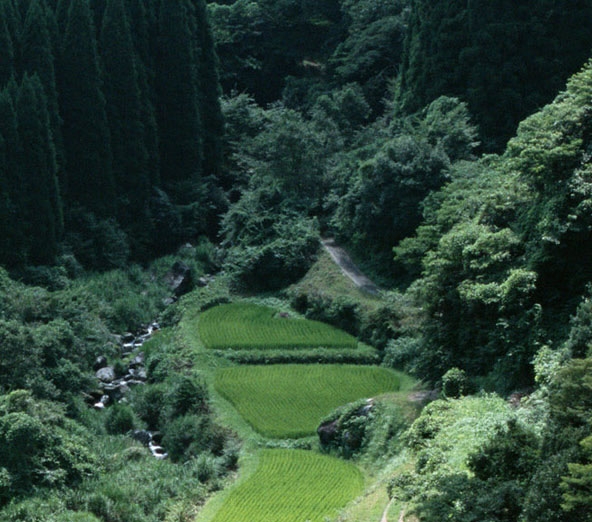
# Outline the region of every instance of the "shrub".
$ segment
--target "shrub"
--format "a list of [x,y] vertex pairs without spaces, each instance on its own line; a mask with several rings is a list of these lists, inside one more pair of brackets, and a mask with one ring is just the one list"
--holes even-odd
[[188,414],[200,414],[207,413],[209,409],[209,400],[207,387],[202,377],[179,376],[170,380],[168,384],[170,390],[165,399],[168,418],[173,419]]
[[166,449],[172,461],[176,462],[196,456],[202,451],[207,450],[211,432],[211,421],[208,416],[191,414],[176,418],[168,422],[163,428],[163,445]]
[[136,428],[138,423],[137,419],[131,406],[124,404],[117,404],[110,408],[107,413],[105,420],[106,431],[111,434],[124,434]]
[[132,402],[135,413],[142,421],[146,423],[148,429],[153,430],[158,430],[163,419],[163,413],[165,405],[166,384],[159,383],[134,388],[132,394]]
[[442,376],[442,392],[444,397],[456,399],[468,392],[469,383],[465,371],[458,368],[451,368]]
[[0,470],[1,492],[0,503],[14,496],[28,494],[36,487],[54,488],[77,483],[85,476],[91,473],[94,457],[90,452],[85,438],[86,432],[81,426],[66,418],[64,409],[56,404],[48,401],[34,400],[30,392],[20,390],[0,398],[0,461],[3,465]]

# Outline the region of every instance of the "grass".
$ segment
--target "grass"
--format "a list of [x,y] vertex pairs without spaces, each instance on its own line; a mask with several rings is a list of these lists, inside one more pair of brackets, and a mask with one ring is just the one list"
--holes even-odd
[[318,259],[305,276],[297,283],[289,287],[288,294],[324,295],[330,298],[348,298],[356,302],[365,309],[372,310],[379,306],[381,302],[381,298],[367,293],[359,289],[348,277],[344,275],[339,267],[335,263],[327,252],[323,250]]
[[247,521],[268,522],[323,522],[363,491],[364,479],[362,472],[353,464],[331,457],[303,450],[262,450],[259,456],[259,465],[254,474],[230,490],[223,504],[211,522],[243,522]]
[[198,324],[199,334],[207,349],[232,349],[236,350],[251,349],[291,349],[324,347],[325,348],[343,348],[356,349],[357,341],[353,336],[321,322],[277,316],[277,311],[272,308],[244,302],[220,305],[205,311],[199,318]]
[[242,417],[258,432],[267,437],[274,438],[297,438],[314,434],[321,419],[327,415],[337,407],[362,398],[371,397],[388,392],[399,391],[410,388],[414,381],[402,374],[383,368],[348,365],[275,365],[273,366],[248,366],[219,369],[215,375],[215,389],[234,406]]

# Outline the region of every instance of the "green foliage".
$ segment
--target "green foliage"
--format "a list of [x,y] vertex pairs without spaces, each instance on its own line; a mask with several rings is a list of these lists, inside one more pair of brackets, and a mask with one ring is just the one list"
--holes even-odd
[[109,434],[125,434],[137,427],[137,420],[131,407],[125,404],[118,404],[110,408],[105,418],[105,423],[106,429]]
[[445,398],[457,399],[461,396],[466,394],[469,385],[466,372],[458,368],[450,368],[442,377],[442,393]]
[[12,497],[31,494],[35,487],[52,488],[75,484],[92,473],[96,457],[90,452],[88,436],[80,426],[66,418],[63,408],[55,403],[35,400],[30,392],[20,390],[0,397],[0,449],[2,485],[0,489],[3,503]]
[[478,479],[485,480],[497,479],[503,481],[512,480],[527,481],[534,468],[538,463],[538,449],[539,441],[533,432],[514,419],[510,419],[505,426],[498,426],[492,438],[483,446],[469,456],[468,466]]
[[23,232],[29,237],[28,256],[31,263],[38,264],[50,264],[55,260],[57,253],[57,245],[61,235],[63,223],[62,218],[62,203],[57,183],[57,168],[54,143],[52,136],[45,92],[38,75],[30,77],[26,75],[23,79],[16,105],[16,110],[19,123],[19,139],[26,151],[20,162],[23,186],[23,198],[20,202],[23,222]]
[[[225,260],[225,265],[232,273],[239,287],[244,287],[260,291],[276,290],[296,281],[305,274],[315,260],[318,248],[318,235],[317,224],[315,220],[303,220],[296,218],[281,218],[271,226],[272,234],[277,236],[261,244],[243,245],[230,249]],[[244,229],[254,228],[260,230],[265,227],[264,222],[272,220],[273,216],[263,211],[262,215],[250,214]],[[243,210],[253,212],[252,208]],[[234,213],[233,219],[239,217]],[[235,212],[237,208],[230,211]]]
[[413,3],[398,83],[398,99],[406,111],[414,111],[441,95],[458,96],[466,100],[479,125],[487,150],[501,149],[524,117],[550,101],[569,76],[575,73],[589,56],[590,38],[584,21],[590,14],[591,7],[586,3],[576,5],[569,2],[550,3],[543,1],[534,4],[509,7],[504,1],[466,3],[454,2],[434,6],[428,1],[420,0]]
[[568,475],[562,478],[561,487],[563,491],[563,500],[562,509],[579,520],[585,521],[592,520],[592,465],[590,461],[592,446],[592,437],[588,436],[579,442],[586,459],[584,463],[568,463]]
[[215,351],[216,355],[239,364],[252,364],[256,365],[267,364],[348,364],[371,365],[378,364],[382,358],[376,349],[360,343],[356,349],[340,348],[329,348],[324,347],[314,348],[300,348],[296,350],[292,348],[284,349],[272,349],[224,350]]
[[409,426],[400,408],[386,401],[365,399],[338,408],[322,420],[320,425],[330,425],[331,435],[325,441],[320,433],[321,450],[337,454],[344,458],[362,458],[372,462],[379,460],[385,461],[401,448],[400,435]]
[[384,269],[390,262],[392,248],[400,241],[412,234],[421,221],[421,204],[428,195],[442,186],[446,180],[451,161],[470,157],[475,144],[475,130],[470,121],[466,106],[457,99],[440,98],[427,107],[419,117],[397,120],[387,127],[377,124],[364,132],[364,145],[351,153],[352,164],[342,160],[337,166],[337,172],[341,177],[342,187],[334,187],[331,198],[336,200],[336,208],[331,223],[341,237],[347,240],[361,254],[370,252],[380,260]]
[[402,390],[412,386],[412,381],[402,375],[389,370],[373,367],[338,365],[275,365],[273,366],[248,366],[217,370],[215,378],[215,389],[235,406],[241,415],[259,432],[268,437],[275,438],[293,438],[306,436],[314,433],[320,420],[337,406],[365,397],[371,397],[383,393]]
[[540,440],[530,426],[521,421],[503,400],[494,396],[468,397],[457,400],[435,401],[426,407],[406,435],[409,444],[416,452],[415,472],[400,475],[391,481],[390,496],[409,501],[416,515],[423,520],[441,520],[450,519],[468,522],[474,520],[507,521],[521,520],[520,516],[531,474],[540,463],[539,448]]
[[[102,60],[104,76],[104,90],[113,157],[113,170],[114,178],[120,192],[119,215],[122,223],[136,234],[141,233],[138,229],[147,219],[136,211],[148,199],[150,187],[147,146],[145,140],[142,117],[142,104],[137,67],[137,59],[134,52],[131,29],[123,0],[111,0],[106,3],[100,34],[100,52]],[[136,227],[132,225],[135,221]]]
[[112,153],[104,97],[101,87],[101,75],[92,13],[88,0],[72,0],[67,13],[66,27],[62,27],[63,37],[58,64],[58,75],[60,111],[63,121],[63,128],[67,165],[68,202],[76,202],[101,216],[109,216],[114,209],[115,189],[112,171]]
[[233,303],[212,308],[202,313],[199,319],[199,334],[205,346],[211,349],[294,349],[322,347],[329,348],[347,348],[354,349],[358,346],[356,339],[342,331],[319,322],[288,317],[283,317],[274,309],[248,303]]
[[[220,455],[224,447],[225,438],[227,434],[223,429],[212,423],[211,418],[205,415],[188,414],[183,416],[178,417],[163,426],[163,444],[167,451],[170,457],[174,462],[185,461],[188,459],[196,457],[203,452],[210,450]],[[199,473],[203,473],[202,469]]]
[[183,376],[168,380],[168,391],[165,400],[165,406],[168,410],[167,413],[170,418],[178,417],[189,414],[201,414],[208,413],[209,409],[208,402],[209,401],[207,388],[205,382],[201,379]]
[[[364,481],[361,472],[353,465],[331,457],[300,450],[263,450],[260,454],[258,467],[254,474],[231,490],[226,501],[214,517],[213,521],[230,520],[234,521],[256,519],[262,522],[281,520],[287,522],[306,520],[313,522],[320,522],[333,515],[348,502],[362,492]],[[284,499],[278,505],[277,499]],[[322,491],[322,500],[318,500]]]

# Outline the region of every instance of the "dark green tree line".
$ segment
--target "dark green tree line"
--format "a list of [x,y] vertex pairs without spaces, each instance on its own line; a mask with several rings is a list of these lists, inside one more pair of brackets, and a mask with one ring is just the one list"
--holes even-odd
[[[3,92],[1,132],[3,153],[1,211],[6,230],[4,241],[14,246],[3,254],[2,262],[14,266],[25,262],[51,264],[59,252],[68,250],[92,265],[102,256],[92,252],[102,240],[108,243],[110,238],[138,258],[148,257],[150,250],[163,251],[180,241],[205,233],[216,234],[217,219],[205,220],[195,205],[204,205],[209,196],[202,178],[209,176],[210,193],[218,182],[223,124],[218,97],[217,61],[204,2],[199,0],[176,3],[129,0],[90,2],[86,0],[36,0],[17,2],[2,0],[0,30],[0,88]],[[22,227],[15,222],[16,215],[31,216],[34,161],[49,157],[47,170],[59,181],[45,196],[40,188],[38,197],[58,202],[47,207],[38,204],[36,218],[46,223],[41,227],[33,226],[24,218]],[[34,231],[47,242],[34,255],[31,247],[38,242],[27,231]],[[168,201],[170,218],[163,220],[157,209],[161,201]],[[164,226],[171,241],[165,245],[158,242],[159,228]],[[35,81],[34,99],[27,86]],[[23,246],[13,237],[24,234]],[[124,260],[126,255],[109,257]]]

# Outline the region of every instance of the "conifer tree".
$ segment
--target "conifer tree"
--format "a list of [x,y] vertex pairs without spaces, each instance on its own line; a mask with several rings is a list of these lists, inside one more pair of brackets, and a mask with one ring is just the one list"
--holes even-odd
[[222,138],[224,126],[219,99],[221,92],[218,74],[218,65],[211,28],[208,22],[205,1],[201,0],[193,0],[195,11],[196,35],[196,52],[198,67],[198,75],[200,91],[200,111],[203,128],[203,174],[208,175],[218,175],[222,160]]
[[23,186],[23,205],[19,210],[23,219],[25,232],[29,241],[28,248],[28,260],[35,264],[50,264],[55,260],[59,240],[62,230],[61,202],[57,184],[55,152],[51,131],[46,99],[41,82],[36,74],[32,76],[24,75],[17,103],[17,110],[19,137],[22,145],[21,163]]
[[167,186],[179,182],[198,179],[201,173],[202,153],[202,125],[200,121],[197,75],[197,60],[194,43],[196,36],[192,30],[192,7],[191,0],[179,0],[174,2],[162,0],[159,5],[157,55],[155,60],[157,104],[157,119],[159,131],[162,182]]
[[69,8],[58,70],[58,88],[67,166],[67,200],[71,203],[77,203],[101,216],[113,216],[115,203],[115,195],[112,171],[112,153],[98,58],[94,27],[88,0],[72,0]]
[[18,42],[21,31],[21,20],[20,13],[16,6],[14,0],[0,0],[0,15],[6,21],[7,28],[12,40],[14,56],[16,61],[18,54]]
[[15,202],[19,198],[22,187],[18,162],[19,143],[16,116],[12,98],[7,88],[0,92],[0,264],[10,266],[15,265],[22,261],[21,255],[23,251],[22,245],[23,235],[20,227],[22,223],[18,218]]
[[18,94],[18,87],[13,78],[8,86],[0,92],[0,134],[3,138],[5,149],[5,157],[7,189],[13,202],[18,205],[21,199],[22,183],[20,164],[21,152],[21,147],[18,132],[17,116],[15,106],[15,99]]
[[62,171],[64,164],[64,154],[58,103],[52,38],[50,32],[49,23],[52,17],[47,6],[40,0],[31,0],[24,22],[22,38],[20,69],[30,75],[37,73],[42,83],[46,97],[53,139],[56,149],[56,157],[59,171]]
[[5,85],[14,73],[14,52],[12,38],[8,28],[5,10],[0,3],[0,50],[1,48],[0,57],[0,87]]
[[141,105],[142,122],[144,135],[144,145],[148,155],[148,174],[152,185],[160,185],[160,165],[158,131],[154,103],[155,94],[153,85],[154,67],[152,56],[150,50],[150,29],[153,16],[152,4],[143,0],[130,0],[127,5],[135,52]]
[[133,43],[126,11],[122,0],[107,0],[101,32],[101,55],[104,68],[104,87],[113,154],[113,171],[118,192],[123,196],[125,210],[122,219],[128,221],[141,212],[141,206],[148,198],[150,191],[150,181],[148,173],[148,156],[145,146],[139,83]]

